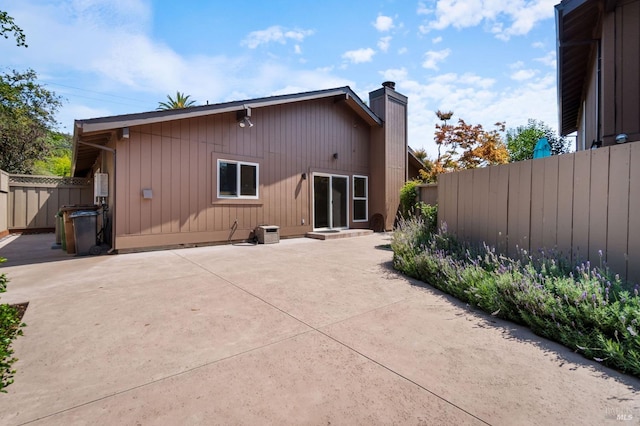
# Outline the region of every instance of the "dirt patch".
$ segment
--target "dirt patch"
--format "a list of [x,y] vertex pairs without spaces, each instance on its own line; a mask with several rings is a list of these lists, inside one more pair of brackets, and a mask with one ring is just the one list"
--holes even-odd
[[13,304],[9,306],[15,307],[18,312],[18,317],[21,322],[24,315],[29,304],[29,302],[24,302],[26,303]]

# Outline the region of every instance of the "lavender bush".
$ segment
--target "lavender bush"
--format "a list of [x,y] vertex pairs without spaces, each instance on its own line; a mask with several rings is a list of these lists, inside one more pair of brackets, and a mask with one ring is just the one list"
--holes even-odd
[[419,217],[399,221],[392,240],[395,268],[496,316],[529,326],[537,334],[559,342],[581,353],[586,357],[640,377],[640,299],[637,285],[633,286],[623,282],[618,275],[612,276],[604,264],[593,265],[587,262],[575,266],[555,252],[540,251],[534,255],[521,249],[519,258],[514,259],[499,255],[492,246],[475,247],[462,243],[444,229],[432,234]]

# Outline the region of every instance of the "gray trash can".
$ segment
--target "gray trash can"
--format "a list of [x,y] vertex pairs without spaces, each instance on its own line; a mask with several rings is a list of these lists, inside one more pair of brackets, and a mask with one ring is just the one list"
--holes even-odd
[[98,213],[95,211],[78,211],[73,213],[69,216],[73,223],[76,254],[80,256],[84,255],[88,255],[92,253],[92,247],[96,246],[97,222]]

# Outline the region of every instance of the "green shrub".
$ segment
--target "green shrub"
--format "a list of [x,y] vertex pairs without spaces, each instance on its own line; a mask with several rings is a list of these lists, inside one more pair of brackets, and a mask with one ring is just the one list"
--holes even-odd
[[417,186],[422,183],[417,180],[410,180],[405,183],[402,187],[400,191],[400,217],[406,219],[415,213],[416,202],[418,193],[418,189]]
[[[13,339],[23,334],[21,327],[25,326],[20,321],[19,313],[17,309],[7,304],[0,304],[0,392],[6,393],[6,387],[13,383],[13,376],[16,372],[12,368],[12,364],[18,359],[13,356],[13,351],[10,346]],[[0,274],[0,293],[5,293],[8,280],[5,274]],[[0,263],[4,263],[6,259],[0,257]]]
[[581,353],[587,357],[640,377],[640,299],[637,286],[631,287],[620,280],[619,276],[613,276],[601,265],[593,266],[588,262],[575,266],[552,251],[540,251],[534,256],[522,250],[517,260],[501,256],[491,247],[474,247],[459,241],[443,228],[437,234],[429,232],[422,217],[401,221],[394,233],[391,246],[394,252],[394,267],[406,274],[419,279],[493,315],[529,326],[537,334],[557,341]]

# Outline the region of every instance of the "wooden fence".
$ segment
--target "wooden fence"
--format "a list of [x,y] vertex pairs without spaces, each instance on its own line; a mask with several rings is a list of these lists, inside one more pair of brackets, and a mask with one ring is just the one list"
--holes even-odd
[[640,142],[620,145],[498,166],[441,175],[438,180],[439,223],[445,222],[449,230],[464,239],[478,243],[484,241],[502,253],[513,256],[519,248],[534,252],[540,249],[556,248],[564,255],[579,261],[589,260],[596,264],[605,260],[612,271],[633,282],[640,282]]
[[438,200],[438,184],[422,184],[417,186],[418,192],[417,201],[426,203],[427,204],[433,205],[437,204]]
[[46,176],[18,175],[8,175],[8,185],[7,202],[3,204],[2,193],[0,189],[0,226],[2,214],[7,214],[7,230],[12,231],[37,230],[51,230],[55,228],[55,215],[61,206],[80,204],[93,204],[93,189],[87,179]]

